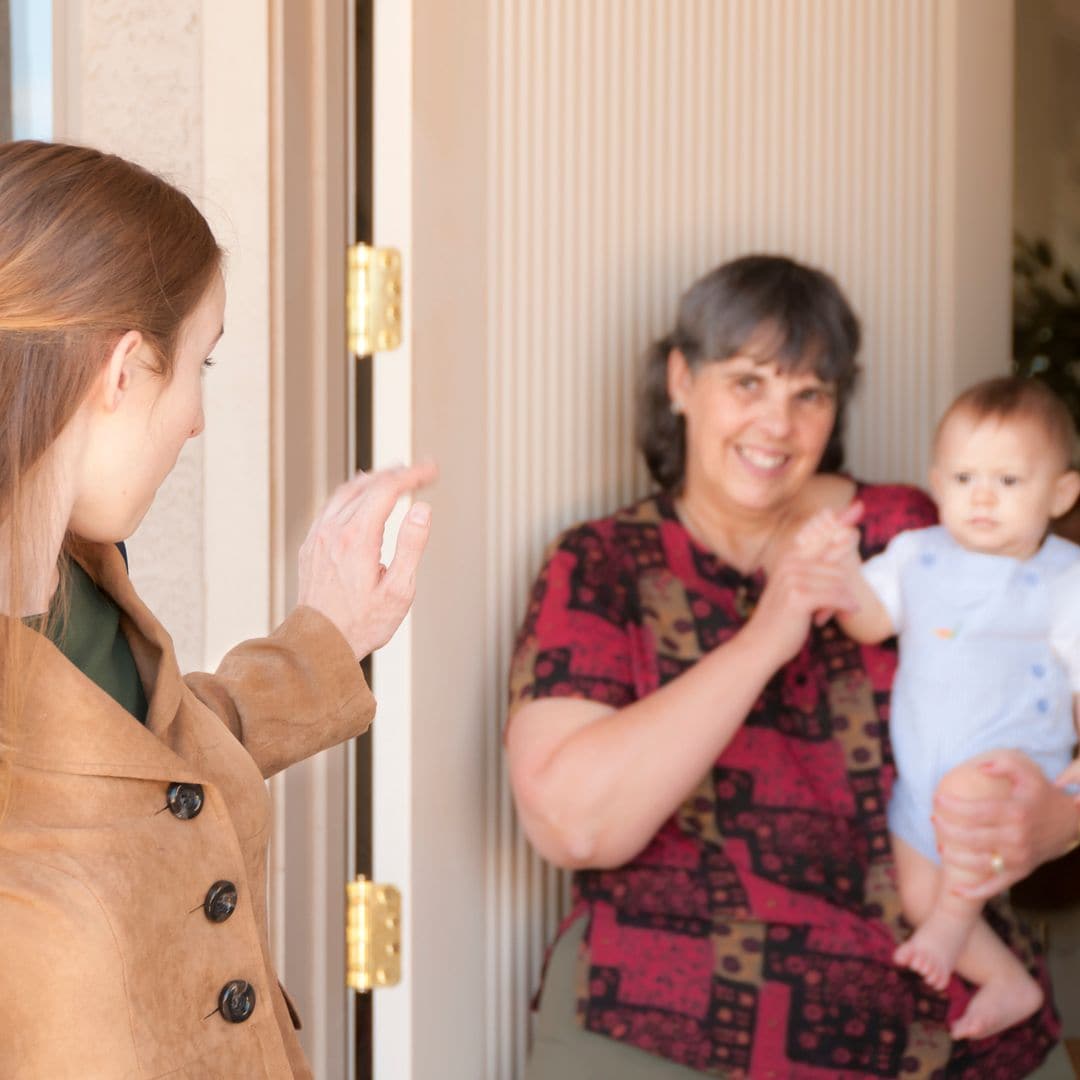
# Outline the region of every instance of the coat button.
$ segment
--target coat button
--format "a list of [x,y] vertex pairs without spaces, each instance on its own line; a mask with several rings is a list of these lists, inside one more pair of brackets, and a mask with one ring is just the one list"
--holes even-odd
[[203,806],[204,798],[202,785],[195,784],[173,783],[167,788],[167,801],[170,812],[177,818],[181,820],[188,820],[198,816]]
[[236,909],[238,895],[236,887],[231,881],[221,880],[213,884],[206,895],[203,906],[206,917],[212,922],[219,923],[226,921]]
[[223,987],[219,996],[219,1006],[223,1017],[230,1023],[242,1023],[250,1017],[254,1009],[256,996],[254,986],[243,980],[232,980]]

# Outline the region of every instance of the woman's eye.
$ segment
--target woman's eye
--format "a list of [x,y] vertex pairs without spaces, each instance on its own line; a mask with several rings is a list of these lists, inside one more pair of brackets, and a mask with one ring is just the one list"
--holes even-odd
[[202,365],[203,369],[207,369],[211,368],[216,365],[216,360],[211,356],[203,360]]
[[748,390],[756,389],[760,383],[760,377],[752,375],[745,375],[738,377],[736,385],[741,389]]
[[831,394],[823,387],[808,387],[799,392],[798,399],[810,403],[823,403],[831,399]]

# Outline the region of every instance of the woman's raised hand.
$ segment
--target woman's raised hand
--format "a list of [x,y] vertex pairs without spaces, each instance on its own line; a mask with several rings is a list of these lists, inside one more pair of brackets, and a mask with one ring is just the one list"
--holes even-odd
[[388,642],[410,608],[414,596],[416,572],[428,538],[430,526],[430,506],[416,502],[406,514],[399,531],[395,553],[388,567],[380,562],[385,525],[398,499],[435,481],[437,466],[429,462],[409,467],[393,468],[356,476],[336,489],[316,518],[300,550],[298,604],[309,606],[325,615],[338,627],[359,659]]
[[[860,565],[859,552],[860,535],[856,526],[863,516],[864,508],[860,500],[855,500],[841,511],[828,508],[820,510],[805,522],[796,534],[793,542],[800,555],[807,559],[818,560],[841,567],[846,575],[858,574]],[[821,608],[814,615],[814,624],[821,627],[836,614],[836,609]]]
[[856,602],[848,570],[836,562],[825,561],[815,553],[809,555],[792,543],[779,558],[769,575],[765,589],[746,628],[775,659],[778,666],[792,659],[802,648],[816,613],[849,611],[855,608]]

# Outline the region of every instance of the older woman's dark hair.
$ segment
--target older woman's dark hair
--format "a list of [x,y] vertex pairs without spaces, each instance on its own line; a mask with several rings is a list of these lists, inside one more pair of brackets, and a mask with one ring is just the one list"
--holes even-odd
[[837,419],[818,468],[823,473],[839,469],[844,461],[843,432],[845,408],[857,376],[856,356],[860,345],[860,324],[840,289],[829,275],[781,256],[749,255],[723,264],[695,282],[681,299],[675,329],[655,343],[649,353],[639,398],[637,440],[653,479],[666,491],[677,491],[682,485],[685,468],[685,418],[672,412],[667,386],[668,355],[678,348],[691,368],[734,357],[751,344],[768,349],[763,357],[776,362],[782,370],[810,370],[837,390]]

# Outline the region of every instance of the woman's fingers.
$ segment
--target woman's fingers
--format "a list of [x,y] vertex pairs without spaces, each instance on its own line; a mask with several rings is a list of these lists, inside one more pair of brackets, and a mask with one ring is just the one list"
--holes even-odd
[[412,466],[392,468],[353,478],[334,492],[311,529],[300,552],[298,603],[314,607],[337,625],[359,657],[385,644],[396,630],[412,602],[418,565],[427,541],[430,524],[430,507],[420,502],[406,514],[399,529],[396,552],[388,568],[380,562],[386,523],[398,500],[437,478],[437,469],[432,461]]
[[961,895],[982,900],[1026,876],[1039,864],[1062,854],[1077,837],[1077,807],[1070,796],[1050,783],[1033,761],[1017,751],[999,750],[967,764],[978,773],[997,780],[1006,779],[1005,793],[996,797],[969,798],[939,790],[934,799],[934,823],[943,861],[977,878],[976,884],[955,890]]
[[797,653],[804,643],[815,613],[824,610],[848,610],[854,607],[855,601],[847,576],[834,565],[803,557],[792,547],[778,562],[775,571],[770,577],[752,620],[762,642],[781,663]]
[[364,476],[362,482],[353,487],[351,482],[343,487],[349,489],[334,509],[334,516],[343,522],[355,521],[362,527],[361,542],[369,544],[377,542],[380,547],[386,522],[399,499],[433,482],[437,476],[437,468],[433,462],[424,462],[410,467],[398,466]]
[[981,798],[965,798],[938,791],[934,799],[935,815],[940,827],[966,831],[975,830],[981,827],[992,829],[1004,823],[1008,813],[1009,803],[999,799]]
[[847,576],[832,564],[817,564],[803,572],[795,587],[795,594],[803,606],[814,612],[827,608],[834,610],[849,610],[855,606],[855,597]]
[[855,605],[855,597],[847,574],[834,564],[814,559],[804,559],[792,556],[788,558],[777,570],[774,594],[782,606],[795,613],[809,617],[822,610],[845,611],[853,609]]
[[864,512],[864,506],[861,500],[855,499],[837,515],[837,520],[842,526],[853,527],[862,519]]
[[1062,789],[1074,786],[1080,784],[1080,759],[1076,759],[1061,773],[1054,779],[1053,783],[1056,788]]
[[999,873],[988,870],[986,875],[979,883],[953,886],[951,891],[957,896],[976,901],[984,902],[1003,892],[1025,876],[1008,870],[1006,863],[1006,869]]
[[332,518],[338,515],[343,507],[355,501],[358,496],[371,482],[374,474],[358,471],[355,475],[339,485],[329,497],[317,516],[316,523]]
[[423,502],[417,502],[410,509],[400,525],[394,556],[381,581],[380,586],[406,601],[406,606],[411,602],[414,591],[417,570],[430,533],[431,511],[430,506]]
[[958,895],[972,899],[985,900],[995,895],[1026,875],[1029,858],[1019,833],[1011,826],[996,827],[959,827],[945,825],[939,821],[937,831],[940,855],[944,864],[959,872],[958,877],[967,878],[967,883],[953,885],[953,891]]

